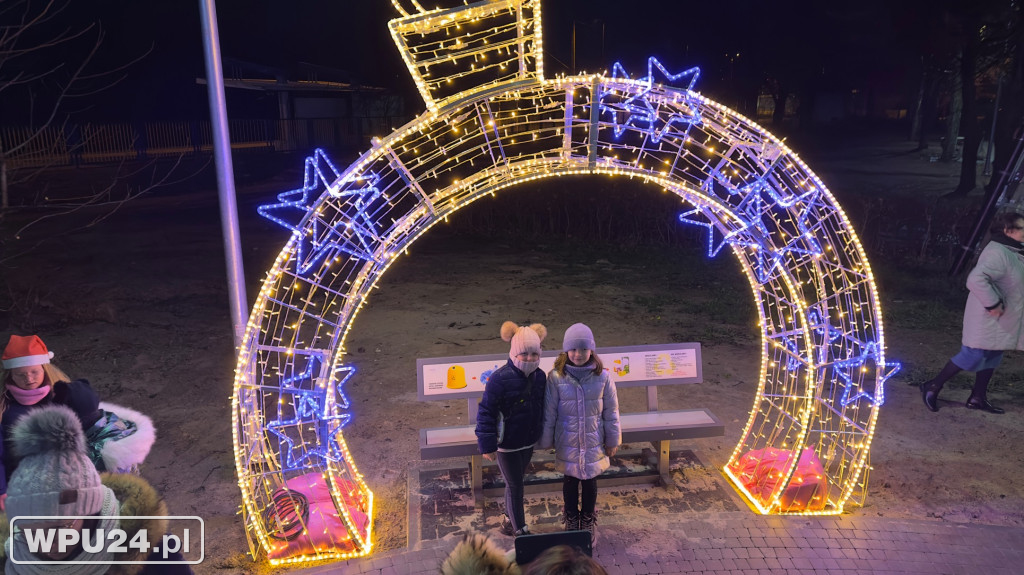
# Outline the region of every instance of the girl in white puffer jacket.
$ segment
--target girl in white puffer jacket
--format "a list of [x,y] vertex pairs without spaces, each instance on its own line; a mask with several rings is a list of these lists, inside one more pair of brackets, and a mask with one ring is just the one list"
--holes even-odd
[[[556,467],[565,476],[563,485],[564,511],[563,519],[566,530],[586,529],[591,532],[592,542],[596,540],[596,518],[595,513],[597,494],[596,477],[610,466],[609,457],[614,455],[622,441],[616,387],[594,351],[596,347],[592,331],[585,324],[577,323],[568,328],[563,339],[563,351],[556,360],[554,369],[548,374],[544,413],[544,427],[539,447],[545,448],[555,447]],[[582,483],[582,509],[579,495]]]

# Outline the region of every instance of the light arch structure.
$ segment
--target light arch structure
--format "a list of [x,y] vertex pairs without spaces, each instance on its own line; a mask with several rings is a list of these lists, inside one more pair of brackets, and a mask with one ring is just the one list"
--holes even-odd
[[[609,74],[545,78],[542,66],[542,34],[539,0],[491,0],[450,9],[424,10],[415,5],[389,26],[427,104],[426,112],[388,136],[373,140],[372,147],[351,165],[339,169],[320,151],[307,160],[303,187],[282,194],[259,212],[293,231],[260,289],[238,357],[233,406],[235,456],[246,527],[254,555],[263,550],[275,562],[352,557],[372,550],[372,496],[344,442],[343,427],[351,416],[343,385],[355,372],[346,362],[345,339],[372,290],[394,261],[430,228],[481,197],[537,179],[582,174],[636,178],[681,197],[680,221],[707,228],[709,256],[727,247],[741,265],[756,305],[762,348],[759,381],[750,414],[724,472],[760,513],[838,513],[864,496],[871,443],[885,382],[898,367],[886,361],[881,309],[869,262],[849,220],[825,185],[787,146],[749,119],[694,92],[698,69],[672,74],[652,58],[644,77],[632,78],[617,64]],[[320,482],[327,501],[309,512],[281,495],[302,482]],[[289,528],[311,538],[305,549],[284,538]]]

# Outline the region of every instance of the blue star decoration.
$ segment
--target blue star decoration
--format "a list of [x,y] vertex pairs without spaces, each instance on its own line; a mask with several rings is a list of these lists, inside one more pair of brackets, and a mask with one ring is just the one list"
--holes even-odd
[[[679,222],[708,228],[708,257],[715,257],[726,244],[754,249],[753,270],[758,281],[763,284],[774,278],[782,268],[783,260],[787,254],[819,256],[824,253],[813,233],[809,220],[820,197],[820,190],[813,189],[798,195],[783,195],[768,183],[765,177],[761,177],[748,184],[736,187],[720,181],[731,196],[743,197],[732,211],[739,221],[738,227],[721,235],[721,241],[715,245],[716,225],[703,219],[706,215],[701,207],[679,214]],[[796,233],[780,248],[776,248],[771,241],[771,234],[764,220],[777,208],[789,211],[795,209],[795,216],[789,216]]]
[[[882,351],[876,342],[870,342],[863,348],[864,352],[857,356],[849,359],[833,362],[833,371],[844,389],[839,401],[841,407],[845,408],[860,399],[865,398],[877,407],[884,403],[884,387],[886,382],[900,370],[901,366],[900,362],[882,363],[877,362]],[[865,391],[864,384],[869,381],[874,381],[874,389]],[[883,368],[876,381],[874,376],[876,365]],[[872,374],[868,376],[860,376],[861,373]]]
[[806,360],[802,357],[796,340],[796,336],[802,333],[802,329],[797,331],[773,334],[769,335],[769,339],[781,342],[781,347],[787,351],[781,353],[785,357],[786,369],[790,371],[796,370],[802,367],[806,366]]
[[[662,121],[661,104],[651,100],[651,92],[655,85],[655,69],[662,74],[668,84],[689,76],[684,102],[689,102],[689,94],[700,75],[700,68],[694,67],[672,75],[655,57],[649,57],[648,62],[648,75],[638,80],[642,83],[642,90],[621,102],[611,103],[614,91],[605,89],[602,83],[597,100],[601,113],[611,113],[614,134],[617,139],[630,126],[636,127],[647,133],[653,142],[659,142],[674,124],[682,125],[684,135],[691,125],[700,125],[702,120],[695,106],[688,106],[691,111],[672,111]],[[611,80],[631,79],[620,63],[616,62],[613,66]],[[625,121],[619,122],[620,113],[625,113]]]
[[[340,461],[343,457],[337,436],[351,418],[351,414],[338,412],[339,408],[346,409],[351,405],[342,387],[355,374],[355,368],[349,365],[336,368],[335,373],[339,375],[334,386],[333,401],[327,401],[332,398],[329,389],[318,386],[315,365],[323,360],[319,356],[311,356],[305,372],[281,381],[280,395],[290,396],[294,414],[290,419],[284,419],[279,408],[278,419],[266,424],[265,429],[280,438],[280,453],[282,461],[282,471],[302,469],[315,464]],[[316,444],[302,440],[303,427],[312,428],[318,440]],[[292,434],[286,433],[285,429],[293,429]],[[302,444],[296,445],[297,439]]]
[[818,364],[825,363],[829,349],[829,344],[831,344],[841,336],[840,330],[832,326],[827,314],[821,310],[821,305],[817,304],[807,312],[808,323],[815,343],[813,344],[819,349]]
[[[322,150],[318,149],[306,160],[303,187],[278,194],[278,203],[262,205],[257,208],[259,214],[291,231],[297,244],[296,263],[298,275],[306,275],[321,262],[329,261],[341,252],[362,260],[377,261],[374,252],[381,239],[376,231],[377,225],[369,213],[369,208],[382,194],[377,185],[380,179],[375,173],[362,176],[348,175],[344,178]],[[321,212],[327,208],[337,212],[332,221],[324,221]]]

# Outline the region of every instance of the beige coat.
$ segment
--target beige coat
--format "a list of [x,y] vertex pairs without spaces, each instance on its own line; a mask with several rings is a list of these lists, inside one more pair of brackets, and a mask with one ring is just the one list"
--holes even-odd
[[[975,267],[968,275],[966,285],[970,291],[964,312],[962,344],[966,346],[986,350],[1024,350],[1024,257],[1017,250],[993,241],[984,248]],[[987,312],[986,308],[994,305],[1002,300],[1005,310],[998,319]]]

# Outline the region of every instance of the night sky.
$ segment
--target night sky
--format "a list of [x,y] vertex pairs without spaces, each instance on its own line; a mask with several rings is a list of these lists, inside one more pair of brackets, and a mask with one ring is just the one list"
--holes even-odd
[[[847,90],[881,83],[890,91],[911,93],[920,73],[914,69],[919,47],[913,20],[917,0],[897,3],[869,0],[849,4],[803,1],[760,2],[745,0],[720,0],[702,3],[658,0],[611,1],[607,0],[544,0],[545,66],[549,74],[571,71],[573,22],[576,26],[576,70],[608,69],[617,60],[636,76],[645,70],[646,57],[657,56],[672,70],[698,65],[704,71],[698,89],[730,105],[749,100],[767,75],[776,75],[797,89],[800,82],[815,82],[824,89]],[[302,62],[343,70],[354,81],[391,88],[407,96],[408,110],[418,113],[423,107],[387,31],[387,20],[398,16],[389,0],[218,0],[217,5],[223,56],[290,70]],[[106,35],[96,62],[101,67],[114,67],[144,54],[121,83],[94,99],[74,103],[83,115],[97,119],[135,121],[166,119],[192,119],[206,114],[206,93],[194,78],[205,75],[198,1],[123,2],[74,0],[62,17],[71,26],[98,21]]]

